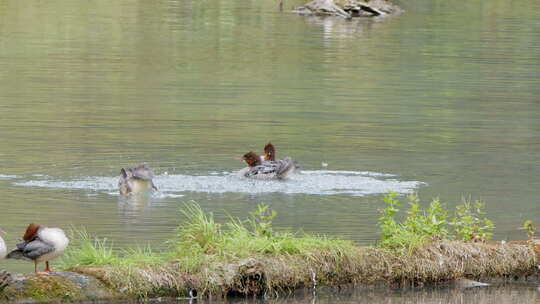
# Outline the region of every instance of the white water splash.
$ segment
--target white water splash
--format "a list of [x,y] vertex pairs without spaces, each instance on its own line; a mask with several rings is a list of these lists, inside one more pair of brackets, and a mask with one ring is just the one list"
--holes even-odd
[[[289,180],[254,180],[242,178],[233,173],[227,172],[211,172],[206,175],[163,174],[155,177],[154,182],[160,190],[157,195],[161,197],[179,197],[186,192],[198,192],[219,194],[224,193],[240,193],[255,194],[274,193],[297,194],[326,195],[342,195],[361,196],[381,194],[391,191],[403,194],[412,193],[419,187],[426,184],[418,181],[398,181],[394,175],[374,172],[318,170],[319,171],[303,171],[294,175]],[[17,186],[54,188],[65,189],[82,189],[103,192],[116,195],[118,177],[84,177],[73,180],[67,181],[48,178],[39,180],[32,180],[12,183]]]
[[20,176],[14,175],[10,175],[0,174],[0,180],[14,179],[19,177]]

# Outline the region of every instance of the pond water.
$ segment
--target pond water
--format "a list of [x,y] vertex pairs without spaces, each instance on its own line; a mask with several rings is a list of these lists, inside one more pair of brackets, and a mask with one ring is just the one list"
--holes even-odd
[[[486,200],[488,216],[496,223],[495,239],[525,239],[525,233],[518,228],[525,219],[539,219],[538,194],[540,187],[540,45],[539,2],[418,0],[400,1],[407,13],[384,20],[349,21],[303,17],[279,12],[275,1],[231,0],[197,1],[93,1],[82,3],[59,1],[36,2],[0,0],[0,169],[0,226],[9,233],[5,238],[11,248],[29,222],[62,227],[85,227],[88,232],[111,239],[117,247],[150,244],[157,247],[173,235],[175,226],[182,221],[178,211],[183,203],[194,200],[222,221],[230,215],[244,217],[260,203],[268,204],[279,213],[275,226],[344,237],[363,245],[373,244],[378,237],[376,223],[383,193],[393,190],[402,194],[417,192],[426,202],[437,195],[452,208],[464,198]],[[235,158],[250,150],[260,151],[269,140],[276,145],[279,158],[289,156],[300,162],[302,173],[285,182],[262,183],[241,180],[233,174],[244,165]],[[150,198],[125,200],[118,196],[115,184],[120,168],[146,162],[156,170],[159,193]],[[32,271],[31,264],[1,261],[0,266],[14,271]],[[527,292],[509,288],[523,303],[537,297],[536,287]],[[413,292],[402,296],[411,300],[423,296]],[[344,303],[357,300],[354,295],[338,299]],[[299,3],[293,0],[286,2],[286,9]]]
[[540,292],[537,287],[526,284],[519,285],[507,286],[501,285],[482,288],[465,288],[467,289],[448,287],[426,288],[406,290],[400,289],[364,289],[360,288],[352,289],[330,289],[313,292],[301,292],[291,295],[282,296],[281,298],[259,299],[254,299],[250,298],[244,299],[229,299],[225,301],[219,300],[181,300],[180,303],[198,304],[215,303],[246,304],[326,304],[339,303],[343,304],[356,303],[393,304],[439,304],[443,303],[454,304],[473,303],[484,304],[499,303],[503,304],[524,303],[540,303]]

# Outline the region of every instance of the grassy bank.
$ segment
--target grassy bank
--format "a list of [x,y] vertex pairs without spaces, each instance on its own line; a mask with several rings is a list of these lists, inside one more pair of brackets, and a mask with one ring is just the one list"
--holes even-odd
[[186,219],[177,229],[176,237],[167,243],[163,251],[157,252],[148,247],[115,252],[106,240],[94,239],[81,232],[64,257],[64,268],[96,277],[113,289],[132,296],[146,297],[165,296],[187,296],[191,289],[203,295],[270,294],[319,285],[368,284],[417,285],[442,282],[464,277],[473,278],[515,276],[535,273],[538,260],[532,243],[515,244],[488,241],[493,224],[483,217],[482,203],[466,203],[457,209],[452,218],[442,204],[436,200],[423,210],[416,197],[410,197],[406,216],[399,216],[401,204],[394,195],[387,195],[379,223],[382,233],[381,241],[375,247],[359,247],[348,241],[300,233],[276,232],[271,221],[277,215],[265,206],[261,206],[246,220],[231,218],[225,223],[216,223],[212,214],[203,212],[196,204],[186,205],[182,212]]

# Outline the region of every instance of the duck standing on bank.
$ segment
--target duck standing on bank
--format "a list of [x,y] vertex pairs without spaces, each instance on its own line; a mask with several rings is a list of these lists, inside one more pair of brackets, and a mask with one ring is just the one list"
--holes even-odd
[[154,184],[152,180],[154,176],[153,169],[149,168],[147,164],[142,164],[135,167],[126,169],[122,168],[121,173],[118,184],[120,193],[122,195],[126,195],[130,193],[134,193],[147,192],[153,189],[153,190],[158,191],[158,188]]
[[242,158],[246,163],[248,167],[240,170],[238,174],[243,177],[249,178],[266,180],[275,179],[286,179],[289,175],[295,171],[296,165],[294,161],[289,158],[286,158],[282,160],[274,161],[262,161],[260,156],[254,152],[249,152],[244,154]]
[[20,259],[33,261],[35,266],[35,271],[37,274],[37,266],[41,261],[46,263],[45,273],[53,272],[52,271],[49,266],[49,261],[56,258],[61,255],[69,244],[69,240],[62,229],[58,228],[51,228],[42,226],[35,224],[29,224],[23,237],[23,242],[16,245],[16,249],[10,252],[7,256],[8,259]]

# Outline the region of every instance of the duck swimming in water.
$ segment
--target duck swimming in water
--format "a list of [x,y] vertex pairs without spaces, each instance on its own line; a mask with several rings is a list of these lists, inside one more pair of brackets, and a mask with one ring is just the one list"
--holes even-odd
[[121,195],[126,195],[130,193],[135,193],[146,192],[152,190],[158,191],[152,180],[154,176],[153,169],[149,168],[147,164],[142,164],[135,167],[126,169],[122,168],[120,178],[118,183],[119,189]]
[[[264,164],[264,162],[275,162],[276,160],[276,151],[274,145],[269,142],[264,148],[263,157],[262,155],[261,160]],[[294,164],[295,169],[293,170],[298,171],[300,168],[296,161],[292,160]],[[288,159],[290,158],[285,158]]]
[[52,272],[49,266],[49,261],[56,258],[61,255],[69,244],[69,240],[62,229],[58,228],[50,228],[34,224],[29,224],[23,237],[23,242],[16,245],[16,249],[10,252],[7,256],[8,259],[20,259],[33,261],[35,266],[35,271],[37,274],[37,266],[41,261],[46,263],[45,273]]
[[295,162],[289,158],[286,158],[282,160],[274,161],[262,161],[260,156],[254,152],[249,152],[243,155],[242,159],[247,163],[248,167],[240,170],[238,174],[243,177],[250,178],[267,180],[270,179],[283,179],[287,178],[290,174],[294,172],[296,168]]

